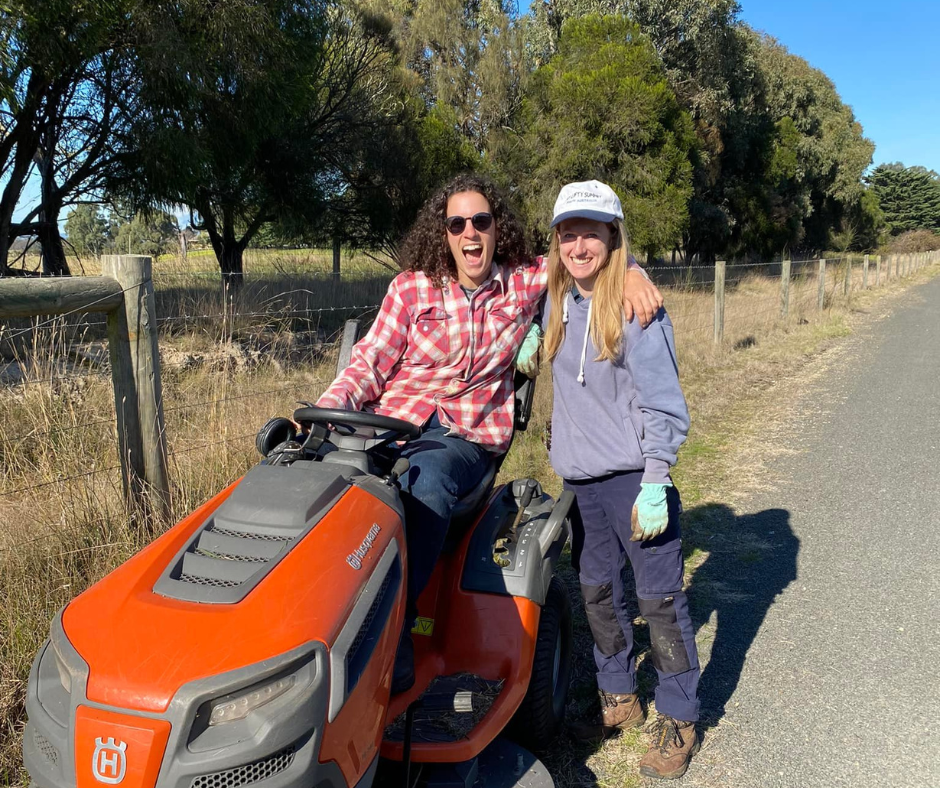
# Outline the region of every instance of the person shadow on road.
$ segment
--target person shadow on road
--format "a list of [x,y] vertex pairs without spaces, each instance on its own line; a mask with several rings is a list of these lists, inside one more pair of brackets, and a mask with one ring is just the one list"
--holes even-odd
[[[783,509],[771,509],[738,517],[729,506],[722,504],[705,504],[686,511],[682,520],[684,550],[691,579],[687,589],[699,653],[700,664],[704,665],[699,686],[701,705],[701,729],[713,728],[724,715],[726,706],[738,684],[747,654],[771,606],[777,597],[797,576],[798,539],[791,529],[789,512]],[[696,567],[703,553],[708,556]]]

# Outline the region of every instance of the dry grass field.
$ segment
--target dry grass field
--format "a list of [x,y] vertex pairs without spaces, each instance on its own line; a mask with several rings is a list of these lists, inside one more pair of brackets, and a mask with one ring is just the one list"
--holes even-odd
[[[25,684],[31,662],[57,609],[147,543],[166,523],[132,526],[122,503],[107,353],[100,316],[74,316],[52,320],[19,321],[0,327],[0,785],[26,785],[19,758]],[[178,519],[255,464],[254,433],[269,416],[290,414],[298,400],[314,399],[331,379],[336,361],[333,341],[346,318],[372,316],[392,273],[364,258],[344,257],[342,279],[332,278],[328,253],[251,253],[246,261],[247,282],[234,307],[226,298],[208,259],[192,256],[185,266],[171,260],[157,261],[155,279],[174,514]],[[684,278],[656,272],[653,278],[664,283],[668,309],[675,325],[681,377],[692,412],[693,432],[681,454],[676,476],[687,508],[714,498],[729,481],[719,458],[743,424],[753,422],[758,395],[832,340],[850,331],[851,312],[921,277],[937,273],[936,263],[909,280],[885,282],[863,291],[859,265],[854,272],[848,298],[837,265],[832,266],[823,309],[817,310],[816,264],[794,265],[788,319],[781,320],[779,267],[728,266],[724,342],[713,341],[713,300],[710,269]],[[558,785],[630,786],[643,736],[632,734],[598,748],[581,749],[566,741],[547,760]],[[503,477],[534,476],[556,495],[561,486],[548,467],[543,441],[552,403],[548,370],[540,381],[532,428],[519,436],[503,468]],[[589,713],[594,692],[589,633],[582,614],[576,621],[577,654],[570,712],[574,718]],[[577,580],[567,568],[564,576],[577,599]],[[698,552],[687,556],[690,574],[702,556]]]

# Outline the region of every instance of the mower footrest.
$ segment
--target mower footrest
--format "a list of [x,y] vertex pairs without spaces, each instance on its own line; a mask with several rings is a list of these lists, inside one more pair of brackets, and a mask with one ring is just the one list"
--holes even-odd
[[[440,676],[433,680],[417,701],[412,731],[412,741],[433,743],[454,742],[467,738],[472,730],[491,708],[503,687],[503,681],[491,681],[470,673],[460,673],[449,676]],[[386,741],[401,742],[405,737],[406,715],[402,714],[386,728],[385,737]]]

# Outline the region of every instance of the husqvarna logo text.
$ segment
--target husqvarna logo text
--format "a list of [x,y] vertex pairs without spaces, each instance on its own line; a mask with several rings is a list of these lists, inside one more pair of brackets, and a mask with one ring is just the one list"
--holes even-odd
[[360,546],[347,556],[346,560],[349,565],[358,571],[362,568],[362,561],[368,552],[372,547],[381,529],[378,524],[374,524],[367,533]]
[[93,775],[97,781],[107,784],[118,784],[124,779],[126,771],[126,759],[125,752],[127,745],[124,741],[115,742],[114,738],[109,737],[106,741],[99,737],[95,741],[96,745],[93,756]]

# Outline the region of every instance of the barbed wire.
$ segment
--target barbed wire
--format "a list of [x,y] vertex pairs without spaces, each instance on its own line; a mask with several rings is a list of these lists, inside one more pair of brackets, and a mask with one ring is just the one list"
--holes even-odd
[[[32,544],[47,540],[61,530],[54,527],[50,527],[47,525],[43,533],[31,538],[22,540],[0,547],[0,552],[11,552]],[[116,520],[123,519],[124,515],[120,513],[115,513],[111,516],[106,516],[84,521],[80,524],[85,527],[92,526],[98,526],[110,523]],[[101,547],[120,545],[128,542],[115,542],[102,545],[91,545],[86,548],[80,548],[79,551],[67,551],[63,553],[53,554],[56,557],[77,553],[75,552],[97,549]]]
[[[282,387],[271,389],[233,397],[228,397],[220,399],[208,400],[200,403],[188,404],[165,408],[165,413],[177,412],[228,402],[238,401],[270,395],[300,388],[301,382],[296,384],[286,385]],[[303,381],[312,385],[318,385],[328,381],[316,380],[314,381]]]
[[187,322],[202,319],[212,319],[216,320],[222,317],[226,319],[256,317],[265,317],[273,320],[310,314],[319,314],[330,312],[351,311],[355,310],[368,311],[379,309],[381,304],[366,305],[335,306],[297,310],[292,310],[288,312],[251,312],[247,313],[226,311],[223,306],[219,313],[198,315],[191,316],[187,315],[161,318],[157,319],[158,324],[177,322]]
[[[0,491],[0,498],[5,498],[18,494],[78,480],[99,474],[118,470],[122,467],[118,464],[58,478],[37,484],[19,487],[6,491]],[[248,433],[186,448],[173,451],[167,454],[168,459],[197,450],[245,439],[256,435],[257,431]]]
[[20,493],[43,488],[84,478],[98,474],[121,469],[119,464],[64,477],[60,477],[50,481],[32,485],[17,488],[7,491],[0,491],[0,498],[8,497]]
[[[299,275],[305,278],[331,280],[345,285],[355,281],[363,274],[387,274],[390,279],[396,273],[377,263],[374,267],[364,268],[356,267],[351,270],[349,268],[338,275],[331,270],[321,270],[304,268],[307,263],[299,261],[295,263],[279,263],[278,267],[273,266],[266,270],[260,270],[246,271],[243,275],[245,286],[267,279],[286,276],[285,272],[277,269],[282,266],[286,268],[302,268],[304,269],[300,271],[292,270],[289,275],[295,277]],[[224,280],[224,275],[219,271],[167,271],[154,271],[152,280],[175,278],[181,279],[188,278]]]
[[57,382],[94,377],[110,377],[110,369],[103,370],[90,370],[86,372],[76,372],[65,374],[54,374],[48,377],[42,378],[36,378],[24,377],[22,381],[17,382],[13,385],[36,385],[46,383],[51,384]]
[[211,442],[174,451],[168,453],[168,458],[172,458],[183,454],[187,454],[194,451],[246,439],[247,438],[254,438],[257,434],[257,429],[255,431],[232,437],[226,438]]
[[21,442],[27,440],[33,440],[49,436],[60,433],[70,432],[95,426],[109,425],[113,426],[115,422],[113,414],[110,418],[64,426],[41,432],[34,432],[24,433],[10,438],[4,437],[0,437],[0,444],[11,444]]

